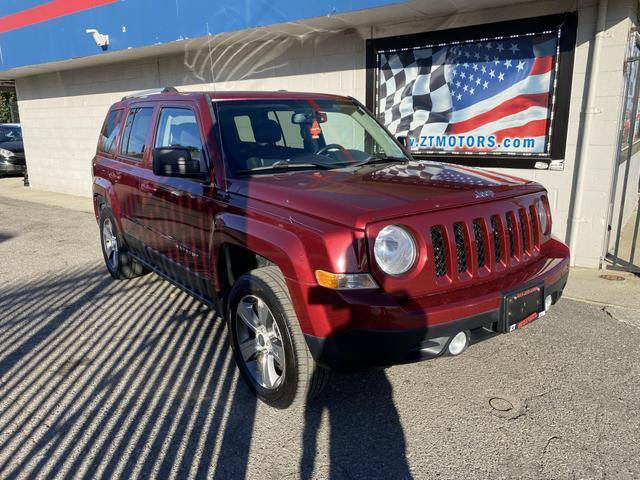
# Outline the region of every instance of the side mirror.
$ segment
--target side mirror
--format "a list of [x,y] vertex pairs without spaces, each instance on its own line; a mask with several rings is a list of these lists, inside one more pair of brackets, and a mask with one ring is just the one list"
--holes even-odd
[[409,137],[407,136],[400,136],[396,137],[398,141],[403,147],[408,148],[410,147]]
[[204,178],[199,161],[192,159],[190,151],[188,149],[180,147],[161,147],[153,149],[153,160],[152,165],[154,174],[158,176],[173,177],[198,178]]

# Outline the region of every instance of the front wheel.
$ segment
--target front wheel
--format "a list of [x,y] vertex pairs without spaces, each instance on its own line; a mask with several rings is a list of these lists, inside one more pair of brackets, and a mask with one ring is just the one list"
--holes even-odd
[[250,387],[261,400],[273,407],[283,409],[293,405],[300,405],[320,392],[328,380],[328,371],[316,365],[310,354],[302,333],[282,274],[277,267],[270,266],[257,269],[245,274],[238,279],[230,292],[227,315],[227,322],[236,362],[244,378]]
[[110,208],[105,206],[101,209],[99,222],[102,251],[106,266],[112,277],[119,280],[124,279],[131,279],[148,273],[148,271],[144,266],[137,262],[130,256],[124,243],[117,229],[116,223]]

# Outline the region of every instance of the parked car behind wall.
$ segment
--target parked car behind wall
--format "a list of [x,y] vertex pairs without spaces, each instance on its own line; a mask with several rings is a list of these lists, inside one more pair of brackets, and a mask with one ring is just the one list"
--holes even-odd
[[26,170],[26,166],[21,126],[18,124],[0,124],[0,176],[4,176],[10,174],[23,174]]

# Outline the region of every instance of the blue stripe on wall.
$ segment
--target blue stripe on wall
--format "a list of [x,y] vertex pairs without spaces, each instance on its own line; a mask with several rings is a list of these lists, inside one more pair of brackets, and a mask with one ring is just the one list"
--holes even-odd
[[[111,37],[108,51],[116,51],[206,35],[245,29],[383,6],[399,2],[395,0],[319,0],[315,1],[293,0],[242,0],[231,2],[204,0],[121,0],[117,3],[100,7],[5,33],[0,35],[0,71],[26,66],[100,54],[101,50],[85,32],[86,28],[95,28]],[[2,16],[41,4],[43,0],[0,0],[3,4]]]

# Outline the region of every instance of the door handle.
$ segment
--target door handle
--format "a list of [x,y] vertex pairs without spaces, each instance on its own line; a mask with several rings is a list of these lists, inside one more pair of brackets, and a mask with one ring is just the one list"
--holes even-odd
[[156,185],[151,182],[142,182],[141,187],[140,185],[140,190],[147,193],[156,193],[158,189]]

